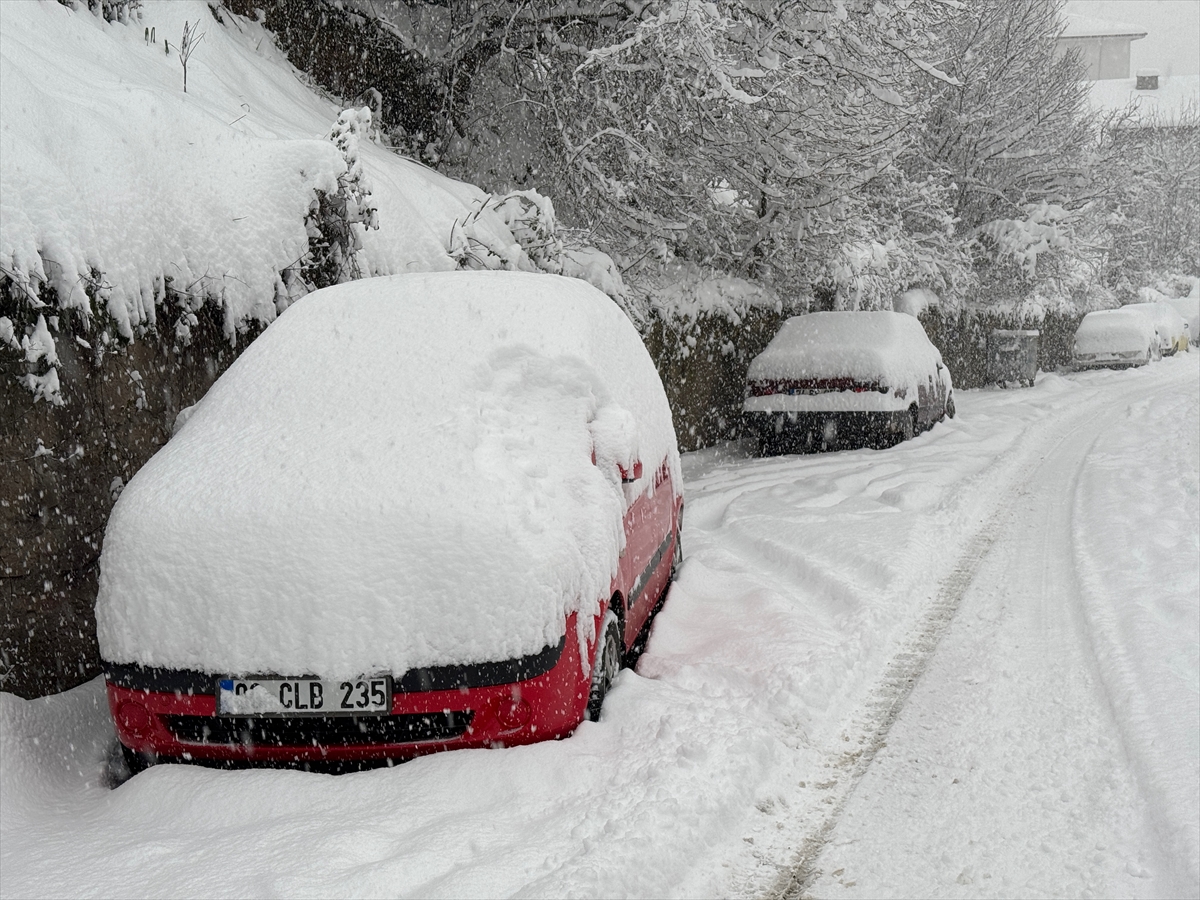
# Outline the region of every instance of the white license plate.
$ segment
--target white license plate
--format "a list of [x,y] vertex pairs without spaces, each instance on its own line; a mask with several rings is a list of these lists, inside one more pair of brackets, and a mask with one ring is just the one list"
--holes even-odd
[[258,716],[367,715],[391,713],[392,685],[390,676],[365,676],[357,679],[331,680],[308,678],[220,678],[217,682],[217,715]]

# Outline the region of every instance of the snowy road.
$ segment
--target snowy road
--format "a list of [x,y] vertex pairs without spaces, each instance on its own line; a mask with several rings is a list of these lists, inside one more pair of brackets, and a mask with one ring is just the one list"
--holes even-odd
[[0,896],[586,896],[1111,894],[1196,896],[1200,830],[1200,456],[1200,353],[1138,371],[1043,377],[1032,391],[960,393],[958,419],[893,449],[757,460],[725,447],[687,457],[686,562],[637,673],[620,675],[600,723],[583,725],[568,741],[509,750],[444,753],[395,768],[335,778],[307,773],[158,767],[113,791],[103,785],[103,754],[112,735],[98,684],[34,702],[0,695]]
[[[1196,698],[1184,683],[1173,708],[1185,721],[1162,721],[1164,709],[1130,710],[1130,695],[1149,685],[1170,695],[1171,667],[1155,672],[1154,655],[1171,650],[1170,642],[1139,647],[1137,629],[1105,628],[1108,597],[1097,596],[1096,559],[1087,544],[1099,532],[1114,553],[1138,544],[1144,526],[1181,561],[1195,560],[1195,542],[1175,541],[1160,512],[1190,485],[1127,471],[1106,462],[1134,460],[1149,434],[1163,441],[1192,441],[1191,487],[1195,485],[1196,404],[1185,397],[1144,397],[1138,384],[1109,395],[1122,415],[1098,417],[1087,411],[1068,416],[1046,435],[1054,441],[995,519],[990,548],[962,596],[961,607],[873,765],[844,806],[824,852],[807,866],[792,892],[833,897],[924,896],[1195,896],[1197,886],[1195,808],[1198,791],[1195,763],[1180,752],[1196,745]],[[1196,584],[1184,564],[1147,572],[1135,595],[1112,596],[1119,605],[1160,616],[1160,627],[1196,630],[1195,614],[1172,615],[1172,600],[1195,599]],[[1154,751],[1167,746],[1179,753],[1174,779],[1157,765]],[[1121,658],[1151,669],[1137,674],[1120,670]],[[1155,784],[1157,773],[1173,784]]]

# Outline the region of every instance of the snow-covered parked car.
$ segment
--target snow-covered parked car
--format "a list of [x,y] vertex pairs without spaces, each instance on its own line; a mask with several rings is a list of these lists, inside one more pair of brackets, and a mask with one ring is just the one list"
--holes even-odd
[[566,736],[587,716],[595,718],[612,678],[646,633],[677,561],[682,504],[679,458],[670,410],[657,372],[632,324],[607,296],[578,279],[508,272],[451,272],[372,278],[315,292],[288,309],[218,380],[176,435],[128,484],[114,508],[105,537],[96,610],[99,641],[117,733],[132,768],[156,759],[302,763],[407,757],[447,748],[510,745]]
[[1140,311],[1127,307],[1089,312],[1083,319],[1078,327],[1074,338],[1072,356],[1073,366],[1078,369],[1095,368],[1125,368],[1145,365],[1161,356],[1158,336],[1151,318]]
[[952,379],[939,354],[914,316],[899,312],[877,311],[869,312],[821,312],[789,318],[764,351],[750,363],[743,412],[743,430],[754,438],[762,454],[833,447],[866,442],[895,442],[909,438],[955,412]]
[[1124,308],[1146,316],[1153,326],[1157,335],[1159,354],[1163,356],[1170,356],[1181,350],[1186,350],[1188,345],[1188,324],[1175,308],[1163,300],[1157,300],[1150,302],[1143,302],[1128,304]]
[[1170,298],[1165,301],[1181,315],[1188,327],[1188,334],[1189,346],[1200,346],[1200,296],[1186,296],[1188,297]]

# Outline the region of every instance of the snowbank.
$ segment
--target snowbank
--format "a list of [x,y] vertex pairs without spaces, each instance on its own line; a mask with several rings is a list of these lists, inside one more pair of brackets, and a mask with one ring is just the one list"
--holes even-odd
[[849,378],[865,383],[874,383],[893,388],[910,387],[915,398],[917,384],[925,384],[928,375],[942,361],[939,352],[929,341],[919,321],[909,314],[887,311],[866,312],[820,312],[790,318],[763,352],[751,362],[747,378],[752,381],[772,379],[824,379]]
[[[627,500],[648,487],[661,460],[668,459],[681,484],[671,414],[657,373],[634,327],[609,298],[575,278],[517,273],[459,272],[364,280],[320,291],[301,300],[255,341],[203,399],[177,435],[131,481],[116,504],[105,535],[97,613],[100,653],[110,661],[234,673],[267,672],[345,677],[368,672],[504,659],[535,653],[562,637],[565,616],[578,609],[582,629],[608,592],[623,544],[622,518]],[[639,457],[646,467],[641,483],[622,489],[616,467]]]
[[[0,62],[0,116],[27,126],[2,130],[0,260],[13,271],[53,283],[69,305],[86,303],[79,278],[98,268],[108,285],[107,309],[128,336],[129,328],[154,321],[153,301],[161,294],[164,274],[180,287],[221,297],[233,324],[251,317],[272,318],[274,310],[255,306],[274,299],[279,271],[294,264],[309,249],[304,220],[315,190],[333,191],[347,164],[327,136],[341,109],[306,89],[261,28],[223,11],[230,25],[221,26],[203,2],[145,2],[131,24],[108,23],[83,9],[77,12],[54,2],[5,3]],[[365,234],[365,261],[371,274],[455,267],[444,245],[451,223],[487,195],[472,186],[453,182],[371,144],[362,146],[381,223],[381,231]],[[189,66],[188,94],[182,93],[180,60],[164,51],[164,40],[174,43],[186,19],[205,32]],[[149,27],[155,27],[157,44],[144,40]]]

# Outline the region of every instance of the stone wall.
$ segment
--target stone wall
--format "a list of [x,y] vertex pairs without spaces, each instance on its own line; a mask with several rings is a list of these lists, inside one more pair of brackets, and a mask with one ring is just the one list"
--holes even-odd
[[[64,315],[56,338],[64,403],[61,407],[37,400],[16,380],[25,370],[23,359],[11,352],[0,353],[0,558],[0,677],[3,689],[28,698],[67,689],[99,673],[94,616],[99,556],[108,515],[123,484],[167,441],[177,412],[197,401],[249,340],[243,335],[233,347],[223,333],[220,310],[205,305],[187,347],[176,347],[173,322],[160,322],[160,331],[100,353],[96,334]],[[98,346],[85,347],[76,338]]]

